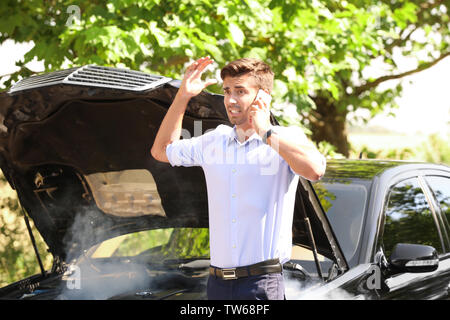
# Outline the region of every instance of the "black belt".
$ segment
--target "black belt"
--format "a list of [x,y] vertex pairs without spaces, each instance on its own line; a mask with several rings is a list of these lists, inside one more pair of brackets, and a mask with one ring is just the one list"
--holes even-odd
[[251,265],[241,267],[231,268],[221,268],[210,266],[209,271],[210,275],[218,277],[224,280],[231,280],[250,276],[267,274],[274,273],[282,273],[282,266],[280,263],[278,258],[264,261]]

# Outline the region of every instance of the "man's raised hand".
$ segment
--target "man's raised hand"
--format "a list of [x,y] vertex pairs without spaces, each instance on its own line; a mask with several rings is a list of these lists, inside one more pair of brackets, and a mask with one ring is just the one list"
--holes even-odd
[[199,59],[193,62],[186,70],[180,88],[182,94],[190,98],[197,95],[208,86],[217,83],[217,80],[211,79],[203,81],[201,78],[205,68],[210,64],[215,62],[207,56]]

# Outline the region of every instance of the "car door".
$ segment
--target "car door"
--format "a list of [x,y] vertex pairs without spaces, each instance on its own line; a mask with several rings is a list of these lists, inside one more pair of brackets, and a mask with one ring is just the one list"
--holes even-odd
[[431,195],[431,199],[435,207],[437,216],[438,216],[444,239],[447,243],[450,248],[450,223],[449,225],[450,217],[450,176],[439,175],[428,175],[424,177],[424,179],[428,187],[429,191]]
[[440,174],[428,175],[424,177],[427,186],[431,196],[430,197],[435,207],[436,213],[439,219],[444,240],[448,243],[446,253],[440,257],[440,268],[445,269],[446,280],[449,284],[447,288],[450,298],[450,222],[450,175],[446,175],[443,173]]
[[432,246],[437,250],[440,260],[438,269],[432,272],[418,273],[399,273],[388,276],[383,280],[386,286],[382,293],[381,299],[437,299],[448,298],[449,272],[449,244],[445,239],[445,235],[441,227],[440,219],[431,200],[424,177],[419,176],[405,179],[397,182],[390,188],[386,198],[384,231],[382,237],[382,241],[385,254],[388,260],[393,247],[398,243],[405,243],[427,245]]

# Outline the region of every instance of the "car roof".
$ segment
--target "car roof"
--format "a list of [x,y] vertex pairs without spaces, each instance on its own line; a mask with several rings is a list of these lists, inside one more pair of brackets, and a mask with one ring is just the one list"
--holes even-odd
[[371,180],[376,176],[378,176],[388,171],[404,171],[408,170],[431,169],[450,171],[450,167],[445,165],[423,162],[419,162],[395,160],[389,160],[367,159],[362,160],[356,159],[331,159],[327,161],[327,167],[324,179],[358,179]]

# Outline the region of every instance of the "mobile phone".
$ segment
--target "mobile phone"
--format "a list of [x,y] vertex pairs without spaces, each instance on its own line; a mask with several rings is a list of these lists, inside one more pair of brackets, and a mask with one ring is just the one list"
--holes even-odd
[[272,99],[271,95],[264,91],[265,90],[260,89],[259,90],[255,98],[255,102],[261,97],[264,102],[265,102],[267,106],[271,106],[270,105]]

